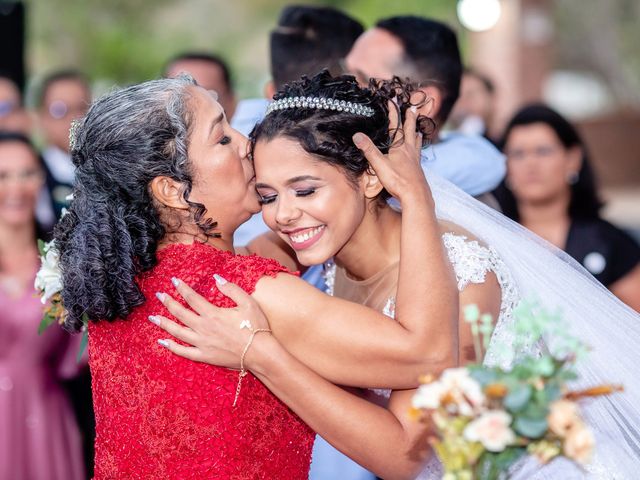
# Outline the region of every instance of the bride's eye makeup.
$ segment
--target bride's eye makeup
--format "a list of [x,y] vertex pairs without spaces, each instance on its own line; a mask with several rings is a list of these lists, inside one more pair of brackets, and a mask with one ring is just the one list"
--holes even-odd
[[305,197],[311,195],[316,192],[316,188],[310,188],[306,189],[300,189],[295,191],[297,197]]
[[258,192],[258,201],[260,205],[266,205],[273,202],[276,198],[278,196],[274,194],[272,195],[260,195]]
[[230,143],[231,143],[231,139],[229,136],[225,135],[224,135],[218,143],[222,145],[226,145]]

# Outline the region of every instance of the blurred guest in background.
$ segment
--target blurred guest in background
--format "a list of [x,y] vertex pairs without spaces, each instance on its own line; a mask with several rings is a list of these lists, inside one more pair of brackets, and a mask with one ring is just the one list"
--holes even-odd
[[18,132],[28,136],[30,129],[30,120],[28,115],[24,108],[22,95],[18,86],[11,77],[0,72],[0,131]]
[[445,123],[459,96],[461,78],[463,69],[456,35],[452,29],[439,21],[413,16],[399,16],[380,20],[357,40],[346,59],[346,68],[356,76],[362,85],[366,85],[370,78],[390,79],[394,76],[411,79],[424,94],[426,100],[419,113],[435,120],[436,126],[433,145],[423,149],[422,162],[425,172],[435,172],[468,193],[496,207],[495,199],[486,194],[495,188],[504,177],[505,169],[504,157],[490,142],[477,135],[465,135],[455,132],[440,135],[439,130]]
[[601,218],[599,214],[601,203],[598,198],[593,174],[590,166],[586,147],[573,125],[555,111],[544,105],[535,104],[525,107],[516,113],[507,126],[503,139],[504,151],[507,156],[508,171],[504,186],[495,192],[505,214],[556,246],[564,250],[578,261],[596,278],[624,302],[640,312],[640,247],[630,236]]
[[[327,67],[333,75],[342,73],[342,61],[364,29],[361,24],[341,11],[331,7],[320,7],[304,5],[289,5],[282,9],[277,25],[270,35],[270,66],[272,79],[265,87],[265,99],[256,99],[244,100],[239,103],[237,113],[231,121],[231,126],[247,136],[256,124],[263,119],[267,107],[275,92],[289,82],[300,79],[302,75],[312,76]],[[246,245],[253,239],[269,230],[259,212],[238,228],[235,233],[234,243],[241,246]],[[323,284],[319,269],[310,269],[303,277],[315,285]]]
[[74,180],[74,167],[69,156],[69,131],[73,120],[84,116],[91,101],[91,90],[87,79],[82,73],[71,70],[60,70],[47,75],[42,81],[37,99],[39,124],[43,134],[45,144],[42,154],[47,172],[47,189],[53,202],[54,210],[46,219],[39,214],[39,219],[47,224],[53,224],[59,218],[62,208],[68,205],[67,198],[71,191]]
[[289,5],[282,10],[276,27],[270,34],[271,69],[272,81],[267,87],[267,97],[270,98],[287,83],[299,79],[303,75],[313,75],[326,68],[333,76],[344,72],[342,62],[351,49],[355,41],[364,31],[362,24],[335,8],[300,5]]
[[463,73],[460,88],[460,96],[454,106],[449,118],[449,123],[452,128],[466,134],[483,136],[494,144],[496,139],[492,137],[490,129],[493,123],[495,96],[495,88],[493,83],[488,77],[476,70],[467,67]]
[[176,56],[169,61],[164,69],[163,76],[167,78],[171,78],[175,77],[181,73],[187,73],[193,77],[199,85],[207,90],[211,90],[216,92],[218,96],[218,101],[222,106],[228,119],[232,119],[236,110],[237,102],[232,83],[230,70],[225,61],[217,55],[201,52],[185,52]]
[[43,307],[34,290],[34,279],[40,263],[35,239],[41,235],[36,225],[35,212],[36,200],[45,179],[44,169],[36,151],[27,138],[17,133],[0,133],[0,471],[0,479],[16,479],[79,480],[84,478],[80,435],[69,400],[61,385],[61,380],[75,374],[78,368],[75,358],[78,348],[77,338],[72,338],[60,328],[50,328],[38,336],[38,326],[43,315]]
[[[37,100],[39,122],[44,136],[45,144],[42,154],[46,170],[46,187],[41,197],[49,197],[53,205],[49,219],[55,223],[59,218],[64,207],[68,206],[75,175],[75,169],[69,153],[69,134],[72,121],[83,117],[89,108],[92,98],[89,81],[85,75],[75,70],[60,70],[48,74],[41,83]],[[95,423],[91,390],[91,379],[88,365],[85,364],[77,376],[67,381],[65,385],[69,393],[81,432],[86,469],[90,476],[93,470],[93,453],[95,434]]]

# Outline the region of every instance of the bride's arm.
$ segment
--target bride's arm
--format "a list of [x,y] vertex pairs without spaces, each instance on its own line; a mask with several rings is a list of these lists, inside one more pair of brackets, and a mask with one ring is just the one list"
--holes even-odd
[[256,344],[252,346],[246,357],[252,371],[267,387],[296,413],[315,431],[335,447],[364,467],[384,479],[414,479],[432,452],[428,445],[425,425],[411,419],[408,414],[414,390],[393,392],[388,410],[356,396],[326,381],[290,355],[273,337],[263,336],[255,339]]
[[[438,372],[457,362],[457,337],[458,293],[452,270],[446,258],[435,216],[433,202],[419,162],[420,139],[415,136],[415,115],[412,111],[405,122],[405,141],[385,156],[364,135],[359,144],[385,187],[400,200],[403,207],[400,271],[396,305],[396,323],[378,312],[350,302],[327,296],[291,275],[279,275],[275,278],[265,277],[258,282],[253,297],[268,316],[272,329],[285,348],[322,376],[337,384],[370,387],[412,388],[416,386],[418,376],[427,371]],[[220,329],[230,327],[225,334],[238,336],[237,326],[244,319],[252,319],[259,313],[250,300],[232,298],[239,304],[236,309],[225,310],[212,306],[185,285],[180,283],[178,291],[205,320],[195,317],[170,298],[165,302],[170,312],[194,330],[187,335],[165,319],[161,325],[173,334],[199,349],[198,361],[221,364],[215,353],[221,336]],[[241,338],[236,343],[237,353],[242,350]],[[228,285],[220,289],[231,296]],[[237,356],[230,366],[237,366]]]

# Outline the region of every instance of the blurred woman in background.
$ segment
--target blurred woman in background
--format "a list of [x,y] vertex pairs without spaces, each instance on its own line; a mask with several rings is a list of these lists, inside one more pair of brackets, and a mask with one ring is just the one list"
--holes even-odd
[[544,105],[534,104],[523,108],[515,114],[507,126],[502,143],[507,159],[508,170],[504,186],[495,192],[504,214],[508,216],[551,243],[564,250],[579,262],[615,295],[634,309],[640,312],[640,247],[630,236],[601,218],[599,212],[602,204],[598,198],[594,178],[585,145],[574,127],[558,113]]
[[0,133],[0,471],[0,478],[16,480],[44,479],[77,480],[84,478],[84,473],[79,432],[67,397],[60,382],[76,373],[78,368],[75,358],[78,342],[59,328],[49,328],[38,336],[38,326],[43,314],[43,307],[34,289],[34,278],[40,265],[36,239],[43,236],[36,225],[35,216],[36,201],[44,181],[44,172],[40,158],[28,139],[18,133]]

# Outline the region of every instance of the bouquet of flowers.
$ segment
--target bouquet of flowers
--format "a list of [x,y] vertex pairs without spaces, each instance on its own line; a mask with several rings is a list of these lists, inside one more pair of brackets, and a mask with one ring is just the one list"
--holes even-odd
[[[577,378],[572,366],[586,351],[585,347],[568,333],[559,315],[552,314],[531,303],[522,303],[514,313],[515,342],[497,347],[499,356],[511,358],[526,345],[541,344],[542,338],[553,339],[543,354],[519,357],[511,369],[474,364],[465,367],[448,369],[438,378],[424,377],[413,399],[412,415],[431,425],[434,436],[429,440],[444,467],[444,480],[484,480],[506,478],[516,462],[527,454],[534,455],[544,465],[560,455],[579,463],[588,462],[594,446],[593,434],[581,418],[577,400],[586,397],[608,394],[622,389],[618,386],[604,385],[581,391],[570,391],[566,383]],[[492,332],[490,315],[481,315],[476,306],[470,306],[465,309],[465,319],[470,324],[475,342],[476,358],[483,358],[483,350],[487,349]]]
[[[38,244],[41,260],[41,267],[37,273],[34,286],[38,292],[44,307],[43,317],[39,326],[38,333],[40,334],[51,325],[55,324],[62,325],[66,317],[66,311],[63,304],[61,292],[63,287],[62,274],[59,264],[59,254],[54,241],[46,243],[38,239]],[[88,318],[85,313],[84,320],[83,335],[77,357],[79,362],[86,348],[88,340],[88,331],[87,326]]]
[[38,240],[38,244],[41,260],[41,267],[37,273],[35,281],[35,288],[40,294],[41,301],[45,306],[43,318],[40,324],[39,333],[53,323],[64,323],[66,313],[62,304],[62,299],[61,295],[62,287],[62,275],[59,266],[59,254],[55,247],[55,240],[45,244],[42,240]]

